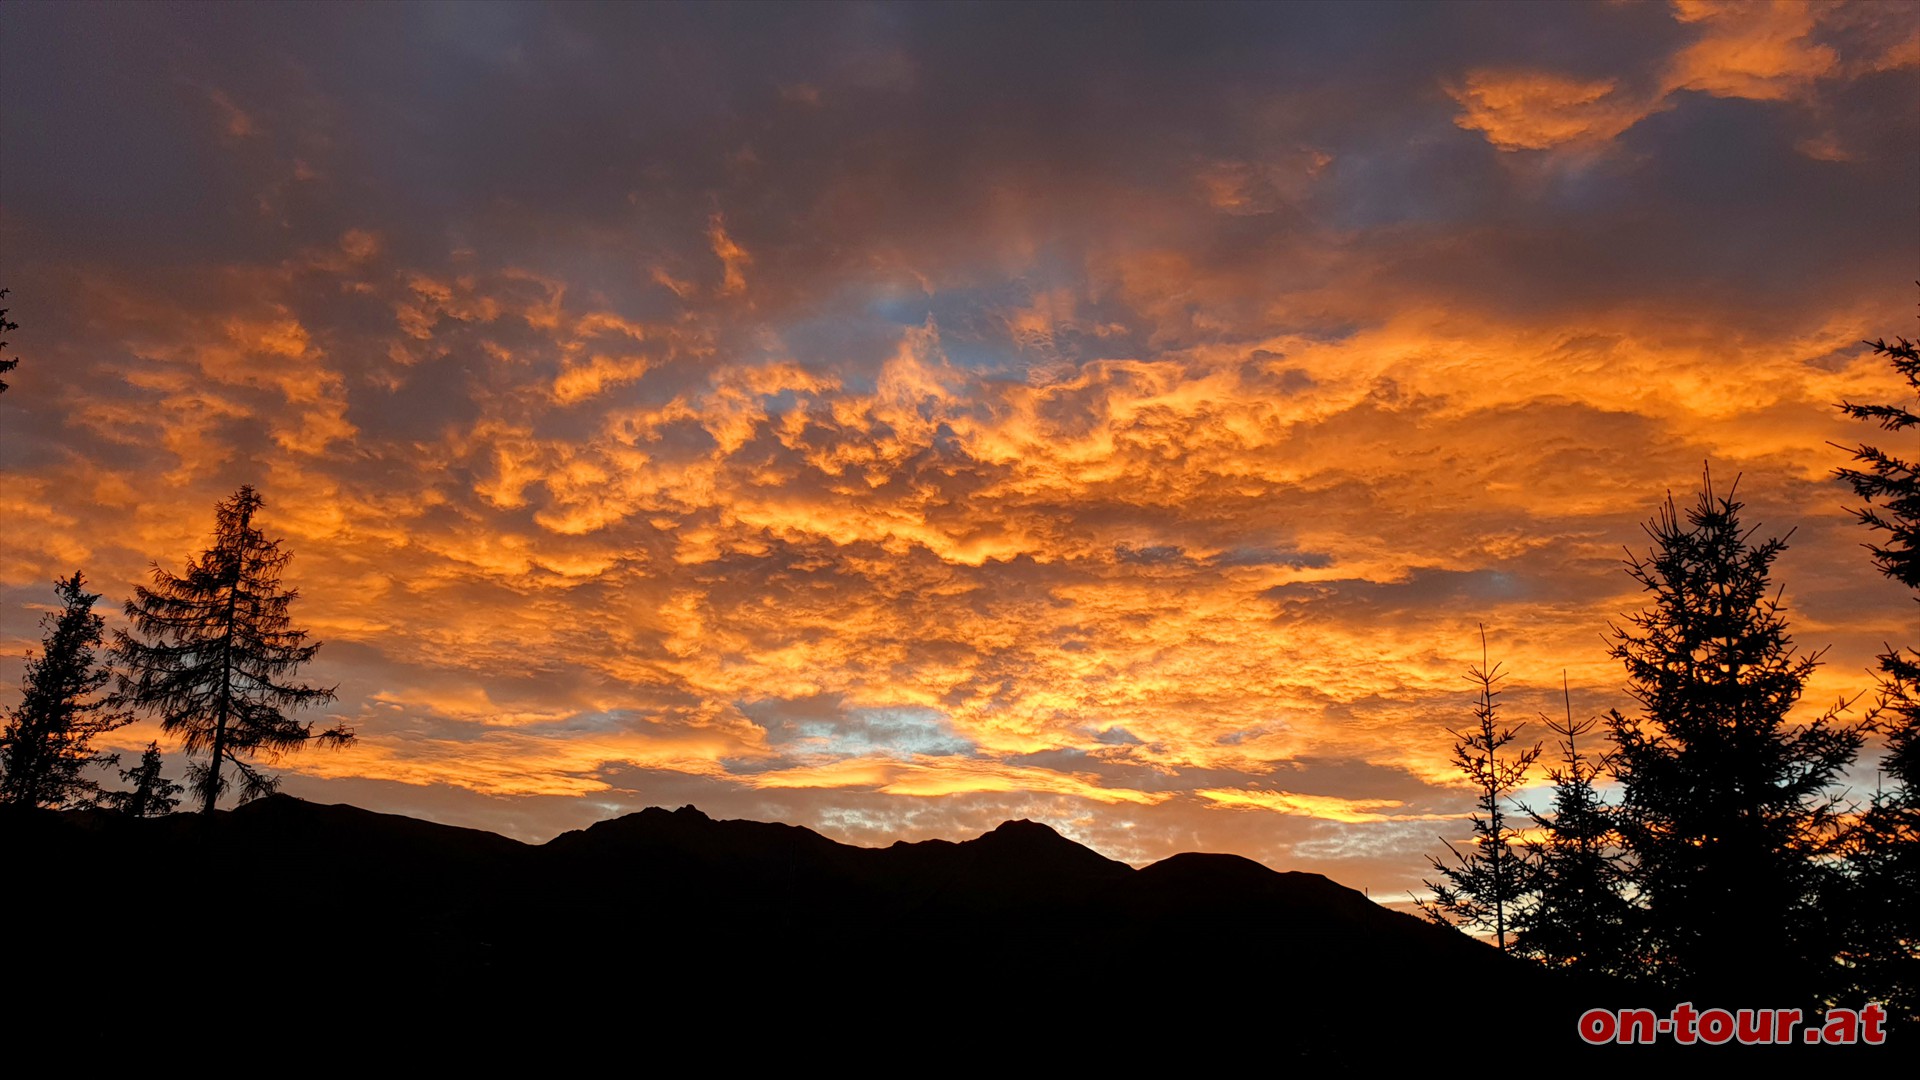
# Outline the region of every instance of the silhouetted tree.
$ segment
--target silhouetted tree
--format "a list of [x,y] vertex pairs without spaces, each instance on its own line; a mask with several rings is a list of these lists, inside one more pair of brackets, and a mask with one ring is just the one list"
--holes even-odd
[[[1920,603],[1920,464],[1863,444],[1853,449],[1854,457],[1867,468],[1835,470],[1868,505],[1852,511],[1863,525],[1888,534],[1885,546],[1868,545],[1880,570],[1889,578],[1916,591],[1915,600]],[[1890,648],[1878,658],[1882,676],[1880,697],[1873,722],[1889,738],[1886,771],[1910,796],[1920,785],[1920,669],[1920,652]],[[1905,406],[1844,403],[1839,407],[1851,417],[1875,423],[1887,431],[1904,431],[1920,424],[1920,414]],[[1920,348],[1902,337],[1893,346],[1880,339],[1869,343],[1878,355],[1886,356],[1910,387],[1920,394]]]
[[105,793],[101,797],[102,804],[134,817],[162,816],[173,812],[178,806],[183,788],[167,779],[161,772],[163,763],[157,742],[151,742],[133,768],[119,771],[123,780],[133,785],[130,789]]
[[[1885,575],[1913,589],[1920,589],[1920,464],[1866,444],[1851,449],[1862,469],[1842,468],[1835,471],[1868,505],[1852,511],[1862,524],[1887,535],[1884,546],[1869,544],[1876,564]],[[1905,406],[1889,404],[1866,405],[1844,402],[1839,407],[1851,418],[1874,423],[1888,432],[1901,432],[1920,425],[1920,415]],[[1911,387],[1920,392],[1920,347],[1901,337],[1892,346],[1881,340],[1866,342],[1879,355],[1885,356]]]
[[135,633],[119,632],[116,647],[127,672],[121,676],[122,693],[134,706],[158,712],[163,731],[181,734],[187,754],[204,756],[189,766],[188,782],[205,812],[211,813],[227,786],[222,764],[231,764],[241,779],[241,802],[273,792],[278,780],[256,770],[248,759],[264,754],[271,761],[312,741],[337,746],[350,742],[354,734],[342,724],[319,732],[286,717],[282,711],[331,701],[334,691],[286,681],[320,646],[306,643],[306,631],[292,629],[288,610],[297,593],[280,589],[280,575],[291,557],[252,524],[263,501],[250,486],[219,505],[213,546],[189,563],[184,577],[152,567],[153,589],[138,586],[126,609]]
[[[17,324],[6,318],[9,309],[0,308],[0,336],[19,328]],[[8,358],[0,355],[0,376],[12,370],[19,364],[18,358]],[[4,393],[10,384],[0,379],[0,393]],[[0,353],[3,354],[8,342],[0,337]],[[4,299],[10,290],[0,287],[0,299]]]
[[[1920,652],[1889,646],[1878,658],[1879,694],[1867,726],[1885,736],[1887,748],[1881,771],[1889,783],[1876,792],[1854,830],[1848,862],[1853,877],[1843,905],[1848,915],[1847,947],[1842,957],[1852,973],[1850,993],[1882,999],[1899,1015],[1920,1019],[1920,785]],[[1884,545],[1868,545],[1882,574],[1920,594],[1920,464],[1863,444],[1851,450],[1861,467],[1835,470],[1867,504],[1853,512],[1863,525],[1888,535]],[[1861,405],[1848,402],[1839,407],[1848,415],[1896,433],[1920,426],[1920,415],[1903,405]],[[1903,337],[1890,346],[1883,340],[1867,342],[1878,355],[1885,356],[1912,389],[1920,393],[1920,349]]]
[[1482,626],[1483,664],[1469,669],[1468,677],[1480,687],[1473,711],[1475,725],[1464,732],[1448,729],[1455,739],[1453,761],[1479,791],[1478,810],[1472,817],[1472,851],[1464,852],[1444,839],[1452,856],[1451,863],[1434,856],[1428,858],[1441,880],[1423,882],[1434,895],[1417,904],[1434,923],[1491,932],[1498,947],[1504,951],[1515,906],[1528,891],[1525,862],[1512,843],[1515,836],[1503,804],[1541,753],[1540,744],[1505,757],[1499,752],[1516,738],[1521,727],[1502,728],[1497,721],[1497,684],[1504,676],[1497,665],[1487,665],[1485,632]]
[[92,608],[100,596],[84,591],[84,577],[79,572],[55,584],[63,606],[41,620],[45,635],[41,656],[27,660],[21,700],[0,735],[0,802],[52,807],[84,806],[98,793],[97,783],[85,775],[89,767],[117,762],[117,758],[91,750],[91,739],[126,722],[127,718],[112,709],[108,700],[98,693],[112,676],[96,655],[103,639],[104,621]]
[[1628,974],[1628,940],[1633,910],[1625,893],[1626,873],[1611,810],[1595,786],[1608,760],[1588,760],[1577,743],[1597,725],[1594,719],[1575,721],[1564,677],[1565,721],[1543,720],[1560,738],[1561,762],[1547,770],[1554,789],[1550,814],[1528,811],[1541,835],[1528,843],[1530,896],[1520,911],[1514,952],[1537,959],[1550,967],[1580,973]]
[[1642,705],[1634,718],[1610,712],[1614,771],[1624,789],[1616,824],[1633,862],[1633,885],[1645,913],[1642,958],[1650,974],[1698,993],[1737,993],[1744,999],[1785,1000],[1829,984],[1836,943],[1819,900],[1830,889],[1836,820],[1834,786],[1860,746],[1860,735],[1836,723],[1844,702],[1803,724],[1787,720],[1819,658],[1796,654],[1769,572],[1786,538],[1751,543],[1733,494],[1717,496],[1707,475],[1697,502],[1682,517],[1670,497],[1647,528],[1654,545],[1646,557],[1629,555],[1628,571],[1651,595],[1651,605],[1612,632],[1611,654],[1624,663],[1631,693]]

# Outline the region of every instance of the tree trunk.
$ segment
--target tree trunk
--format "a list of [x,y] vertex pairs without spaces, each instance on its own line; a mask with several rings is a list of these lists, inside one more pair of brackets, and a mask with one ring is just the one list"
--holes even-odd
[[[237,609],[237,595],[242,569],[241,564],[242,554],[236,552],[231,576],[222,647],[222,662],[219,707],[215,718],[216,726],[209,765],[202,812],[207,815],[214,812],[220,789],[219,776],[226,745],[227,725],[231,710],[233,628]],[[247,519],[243,515],[243,528]]]

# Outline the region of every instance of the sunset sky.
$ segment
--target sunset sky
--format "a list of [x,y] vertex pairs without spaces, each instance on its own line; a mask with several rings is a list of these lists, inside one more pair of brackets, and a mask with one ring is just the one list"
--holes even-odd
[[[967,836],[1024,816],[1134,863],[1189,849],[1236,852],[1404,900],[1473,803],[1447,761],[1485,624],[1513,721],[1558,711],[1564,670],[1577,716],[1631,705],[1605,635],[1643,602],[1621,561],[1663,499],[1734,481],[1761,536],[1794,533],[1776,574],[1798,646],[1827,650],[1806,710],[1867,690],[1882,642],[1920,643],[1913,600],[1874,572],[1833,471],[1870,432],[1834,403],[1902,400],[1902,385],[1860,339],[1920,332],[1920,5],[1675,3],[1190,6],[8,5],[0,9],[0,271],[21,363],[0,403],[0,706],[9,707],[57,577],[84,570],[112,624],[151,562],[176,572],[210,540],[215,503],[251,483],[267,501],[259,523],[293,553],[294,619],[324,645],[304,674],[339,697],[302,718],[355,724],[358,744],[285,759],[286,791],[538,839],[651,804],[802,824],[851,843]],[[107,740],[135,751],[158,733],[146,720]]]

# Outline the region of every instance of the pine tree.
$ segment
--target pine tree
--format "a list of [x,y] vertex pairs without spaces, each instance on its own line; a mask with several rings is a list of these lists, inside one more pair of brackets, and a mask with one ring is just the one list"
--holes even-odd
[[228,784],[222,766],[231,765],[241,780],[241,802],[272,793],[278,780],[257,770],[249,759],[264,755],[270,761],[313,742],[340,747],[354,736],[343,724],[319,732],[284,715],[283,711],[332,701],[334,691],[288,681],[294,671],[313,657],[320,645],[307,643],[305,631],[292,629],[289,609],[298,592],[280,590],[280,576],[291,557],[253,524],[263,502],[251,487],[244,487],[218,507],[213,546],[190,562],[183,577],[152,567],[153,588],[139,587],[125,608],[137,635],[119,632],[116,647],[126,669],[121,682],[123,696],[134,706],[159,713],[162,731],[180,734],[187,754],[203,758],[189,766],[188,783],[204,812],[211,813]]
[[1633,908],[1625,893],[1624,855],[1619,848],[1612,812],[1595,785],[1608,759],[1588,760],[1577,742],[1598,724],[1594,719],[1575,721],[1563,673],[1564,721],[1542,720],[1560,737],[1561,763],[1546,770],[1554,789],[1551,814],[1528,811],[1541,836],[1528,844],[1530,896],[1521,913],[1514,952],[1537,959],[1550,968],[1577,973],[1630,974],[1627,943]]
[[178,806],[183,788],[161,774],[163,763],[157,742],[151,742],[136,766],[119,772],[123,780],[133,785],[130,789],[105,793],[101,799],[103,804],[133,817],[161,816],[172,813]]
[[1770,572],[1786,538],[1751,543],[1754,530],[1743,528],[1734,494],[1715,496],[1709,474],[1695,506],[1681,516],[1670,497],[1647,529],[1654,546],[1646,557],[1628,556],[1629,573],[1651,594],[1651,606],[1612,630],[1611,654],[1623,663],[1640,711],[1633,717],[1610,713],[1614,770],[1624,789],[1617,826],[1633,861],[1633,884],[1645,918],[1644,958],[1650,974],[1697,994],[1725,993],[1784,1002],[1828,984],[1836,944],[1819,901],[1830,890],[1837,819],[1835,786],[1860,745],[1860,735],[1836,722],[1845,702],[1802,724],[1787,720],[1819,658],[1795,653]]
[[92,608],[100,596],[84,591],[84,577],[79,572],[55,584],[63,609],[43,617],[44,641],[41,656],[27,660],[21,699],[0,735],[0,802],[59,808],[89,804],[98,792],[97,783],[86,775],[90,767],[118,762],[116,757],[91,750],[91,739],[128,721],[99,692],[112,676],[96,655],[103,641],[104,621]]
[[1516,906],[1528,890],[1525,860],[1513,843],[1517,833],[1509,825],[1504,804],[1542,752],[1539,744],[1504,758],[1499,751],[1514,741],[1523,726],[1502,729],[1497,720],[1497,683],[1505,677],[1497,665],[1487,665],[1485,630],[1482,626],[1483,661],[1466,676],[1480,687],[1473,711],[1475,726],[1464,732],[1448,729],[1455,740],[1453,762],[1479,791],[1478,810],[1471,818],[1473,851],[1465,853],[1443,838],[1452,856],[1451,863],[1436,857],[1428,858],[1441,880],[1422,882],[1434,893],[1431,899],[1417,902],[1421,910],[1435,923],[1491,932],[1498,947],[1504,951]]
[[[1848,990],[1856,996],[1883,999],[1894,1013],[1920,1020],[1920,901],[1920,782],[1920,651],[1889,646],[1878,658],[1880,693],[1866,725],[1886,738],[1882,771],[1889,784],[1876,792],[1854,831],[1847,861],[1853,878],[1842,906],[1848,915],[1847,946],[1843,956],[1852,974]],[[1920,595],[1920,464],[1864,444],[1851,450],[1861,469],[1843,468],[1835,471],[1867,505],[1853,511],[1863,526],[1888,535],[1884,545],[1868,545],[1882,574]],[[1920,415],[1903,405],[1862,405],[1848,402],[1839,407],[1849,416],[1897,433],[1920,425]],[[1878,355],[1885,356],[1913,390],[1920,393],[1920,349],[1903,337],[1891,346],[1883,340],[1867,342]]]

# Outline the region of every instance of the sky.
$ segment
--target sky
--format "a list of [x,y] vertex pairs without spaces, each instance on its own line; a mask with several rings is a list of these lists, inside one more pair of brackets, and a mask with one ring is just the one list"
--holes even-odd
[[[176,573],[211,540],[214,505],[249,484],[266,499],[258,523],[292,555],[293,618],[323,645],[301,677],[338,695],[301,718],[355,727],[356,744],[282,759],[285,791],[538,839],[651,804],[806,825],[853,844],[970,835],[1026,817],[1136,864],[1188,849],[1232,852],[1405,899],[1473,808],[1446,730],[1471,721],[1470,664],[1502,663],[1502,715],[1544,739],[1540,716],[1634,708],[1608,638],[1646,599],[1623,565],[1663,501],[1734,486],[1758,537],[1792,534],[1774,572],[1797,646],[1825,653],[1798,716],[1871,689],[1875,653],[1919,638],[1911,599],[1874,572],[1836,470],[1871,432],[1834,405],[1909,396],[1861,339],[1920,334],[1920,7],[1900,4],[672,5],[106,5],[13,3],[0,8],[0,271],[21,362],[0,405],[0,686],[16,686],[59,577],[83,570],[111,619],[154,564]],[[146,719],[105,738],[123,752],[164,736]]]

